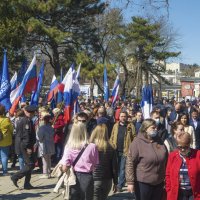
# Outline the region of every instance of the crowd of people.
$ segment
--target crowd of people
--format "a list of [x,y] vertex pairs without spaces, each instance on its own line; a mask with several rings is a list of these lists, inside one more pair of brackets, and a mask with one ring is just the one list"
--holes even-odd
[[71,200],[106,200],[110,191],[117,192],[122,192],[126,185],[128,191],[135,194],[136,200],[160,200],[164,199],[173,200],[200,200],[200,158],[199,154],[200,144],[200,102],[196,101],[191,102],[184,100],[180,102],[165,99],[154,103],[149,119],[143,119],[143,114],[139,104],[134,100],[118,101],[113,108],[111,102],[104,102],[100,98],[93,101],[80,99],[80,111],[72,116],[70,123],[64,124],[64,109],[62,104],[57,105],[57,108],[51,109],[49,105],[36,107],[32,105],[25,104],[21,104],[19,109],[15,112],[14,116],[10,116],[5,110],[4,106],[0,105],[0,154],[3,173],[3,177],[9,174],[8,167],[8,160],[10,159],[12,163],[11,167],[16,167],[16,162],[19,162],[19,170],[11,176],[11,180],[16,187],[18,187],[18,180],[25,177],[24,185],[24,189],[35,189],[31,184],[31,175],[36,165],[41,171],[40,179],[47,179],[51,178],[51,168],[58,165],[62,173],[66,173],[72,168],[76,178],[76,184],[69,187]]

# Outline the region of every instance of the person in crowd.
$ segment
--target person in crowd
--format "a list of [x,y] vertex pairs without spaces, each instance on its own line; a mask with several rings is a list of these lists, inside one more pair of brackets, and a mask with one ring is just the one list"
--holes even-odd
[[43,158],[42,159],[43,167],[42,166],[43,171],[43,175],[38,178],[50,178],[51,168],[51,156],[55,154],[54,135],[54,130],[51,126],[50,119],[51,121],[51,117],[50,113],[46,112],[42,112],[41,114],[41,118],[44,122],[44,125],[40,126],[37,132],[38,148],[38,156]]
[[114,117],[116,122],[120,121],[119,120],[119,118],[121,110],[121,104],[122,103],[118,102],[116,104],[115,114]]
[[186,102],[186,106],[185,111],[187,114],[188,112],[189,118],[191,118],[191,116],[193,109],[191,102]]
[[34,169],[34,161],[35,161],[34,157],[33,148],[36,141],[36,136],[32,120],[31,119],[34,115],[37,109],[34,105],[29,105],[24,108],[24,112],[25,116],[21,118],[18,122],[16,129],[15,146],[15,150],[17,155],[18,155],[22,154],[25,162],[25,166],[18,172],[12,175],[11,178],[12,181],[15,186],[18,187],[18,183],[17,185],[18,180],[24,177],[25,177],[24,188],[25,189],[30,189],[34,188],[30,183],[32,170]]
[[116,192],[117,185],[118,181],[117,157],[116,152],[109,142],[107,126],[104,124],[101,124],[97,125],[95,129],[94,129],[90,138],[90,142],[96,144],[97,147],[99,152],[99,163],[93,173],[94,183],[94,196],[93,200],[106,200],[110,191],[112,187],[112,183],[114,184],[113,191]]
[[157,126],[155,120],[151,119],[145,119],[143,122],[138,135],[133,141],[130,146],[126,164],[126,182],[128,187],[128,191],[132,193],[135,192],[136,200],[161,200],[164,192],[164,188],[165,170],[167,159],[167,151],[161,139],[156,135],[158,134],[157,130]]
[[23,156],[22,154],[18,154],[18,156],[15,152],[15,141],[16,131],[18,123],[19,122],[21,118],[25,116],[24,111],[23,109],[18,109],[17,111],[16,109],[15,120],[14,124],[13,128],[14,126],[14,130],[13,145],[14,149],[13,152],[14,150],[13,154],[14,152],[14,157],[12,165],[12,167],[15,167],[17,160],[18,157],[19,167],[20,171],[24,166],[24,161]]
[[135,115],[135,119],[133,123],[135,127],[136,133],[137,135],[138,133],[143,121],[143,115],[141,111],[137,111]]
[[189,125],[193,127],[194,131],[195,135],[194,133],[196,140],[196,149],[200,149],[200,125],[199,114],[197,110],[195,109],[193,109],[191,113],[191,117],[189,123]]
[[8,168],[7,169],[8,164],[9,152],[10,147],[12,144],[13,126],[9,118],[7,117],[6,116],[5,107],[2,105],[0,105],[0,155],[2,167],[3,172],[3,176],[9,175],[8,174],[7,172]]
[[177,148],[177,144],[176,141],[177,137],[180,137],[178,136],[185,133],[184,131],[184,127],[182,123],[177,121],[175,122],[171,125],[171,132],[169,136],[167,136],[169,137],[165,139],[164,143],[169,153],[173,151]]
[[86,103],[84,102],[82,102],[79,104],[81,112],[85,112],[84,111],[86,108]]
[[157,127],[157,136],[159,136],[163,142],[164,142],[164,141],[168,136],[168,132],[165,128],[165,125],[161,123],[160,118],[160,113],[157,111],[152,111],[150,114],[151,119],[155,120]]
[[171,113],[169,119],[169,123],[170,125],[174,122],[178,120],[179,115],[183,112],[182,109],[182,105],[179,101],[177,104],[176,102],[174,109]]
[[93,114],[93,112],[92,112],[88,109],[87,109],[84,111],[87,115],[87,125],[86,125],[89,138],[92,132],[96,126],[97,125],[97,121]]
[[167,194],[167,200],[199,200],[200,198],[200,186],[199,188],[200,180],[200,175],[199,177],[200,171],[200,151],[198,150],[192,149],[190,146],[191,142],[191,138],[190,134],[186,133],[180,135],[177,139],[177,150],[169,154],[166,170],[166,186],[165,186]]
[[65,125],[64,120],[64,116],[61,109],[57,108],[54,108],[53,111],[54,117],[52,121],[52,126],[54,129],[54,136],[55,150],[54,163],[57,164],[61,158],[63,153],[64,136],[64,129]]
[[106,115],[113,124],[114,122],[114,108],[113,110],[111,102],[107,102],[106,104],[105,102],[106,114]]
[[187,113],[183,113],[179,115],[178,121],[181,122],[184,127],[184,131],[190,134],[191,136],[191,147],[195,149],[196,147],[196,142],[195,133],[193,128],[190,124],[189,126],[189,115]]
[[106,115],[106,111],[105,106],[104,108],[103,106],[99,108],[97,112],[97,124],[101,124],[99,123],[104,124],[102,123],[106,124],[106,125],[108,129],[108,136],[110,137],[112,130],[114,124],[113,123]]
[[121,112],[119,118],[119,122],[117,122],[114,124],[110,139],[110,143],[112,144],[115,149],[117,153],[118,163],[118,168],[119,172],[118,173],[119,179],[117,187],[117,191],[120,192],[122,191],[122,187],[124,186],[125,182],[125,169],[126,159],[128,152],[129,145],[130,145],[136,135],[135,130],[133,123],[128,123],[127,120],[127,112]]
[[167,131],[169,135],[171,132],[171,125],[169,124],[170,120],[170,115],[172,111],[172,108],[168,107],[166,109],[166,113],[165,117],[164,121],[165,119],[165,128]]
[[[93,200],[94,186],[93,176],[92,174],[95,169],[96,165],[99,164],[99,157],[98,150],[95,144],[91,143],[88,142],[86,127],[84,123],[79,123],[75,122],[72,127],[72,129],[67,143],[65,147],[63,156],[60,162],[59,163],[62,167],[62,172],[66,172],[72,165],[76,176],[76,184],[75,186],[71,186],[70,191],[71,200]],[[76,163],[74,167],[73,164],[75,160],[81,151],[84,147],[84,151]]]

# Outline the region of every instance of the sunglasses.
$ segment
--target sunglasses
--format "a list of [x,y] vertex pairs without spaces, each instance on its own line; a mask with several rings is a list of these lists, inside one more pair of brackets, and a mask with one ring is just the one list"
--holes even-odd
[[78,120],[78,122],[86,123],[85,122],[87,121],[85,120]]
[[186,150],[190,148],[189,146],[178,146],[176,147],[180,150]]

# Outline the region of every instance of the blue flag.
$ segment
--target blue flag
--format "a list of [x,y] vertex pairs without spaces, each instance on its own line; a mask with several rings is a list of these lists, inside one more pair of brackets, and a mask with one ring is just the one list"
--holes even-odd
[[38,78],[38,82],[36,91],[34,92],[31,100],[31,105],[36,105],[36,106],[38,105],[39,95],[40,97],[40,92],[42,85],[44,73],[45,60],[44,62],[43,60],[42,65],[43,66],[41,66]]
[[19,85],[22,81],[26,72],[27,68],[27,60],[25,59],[22,64],[20,69],[17,75],[17,85]]
[[106,66],[104,68],[104,101],[108,102],[109,96],[109,90],[107,77],[107,73]]
[[4,105],[7,112],[9,110],[11,106],[10,97],[11,87],[9,74],[8,65],[6,50],[4,50],[4,54],[2,66],[1,73],[0,90],[0,104]]

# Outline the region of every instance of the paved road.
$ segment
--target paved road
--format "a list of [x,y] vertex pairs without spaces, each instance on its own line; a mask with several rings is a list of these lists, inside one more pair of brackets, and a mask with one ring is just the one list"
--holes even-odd
[[[63,200],[62,195],[61,193],[57,194],[52,192],[57,180],[56,178],[46,179],[38,179],[41,174],[37,174],[35,171],[33,175],[32,176],[31,183],[35,188],[32,190],[20,190],[15,187],[11,181],[9,176],[2,176],[1,171],[0,174],[0,200],[24,200],[22,199],[29,200],[37,199],[46,200]],[[122,193],[118,193],[114,194],[110,193],[108,200],[132,200],[134,199],[132,195],[126,192],[125,188]],[[22,187],[25,179],[21,179],[18,184],[18,185]],[[11,174],[15,172],[15,170],[12,170],[8,169]]]

